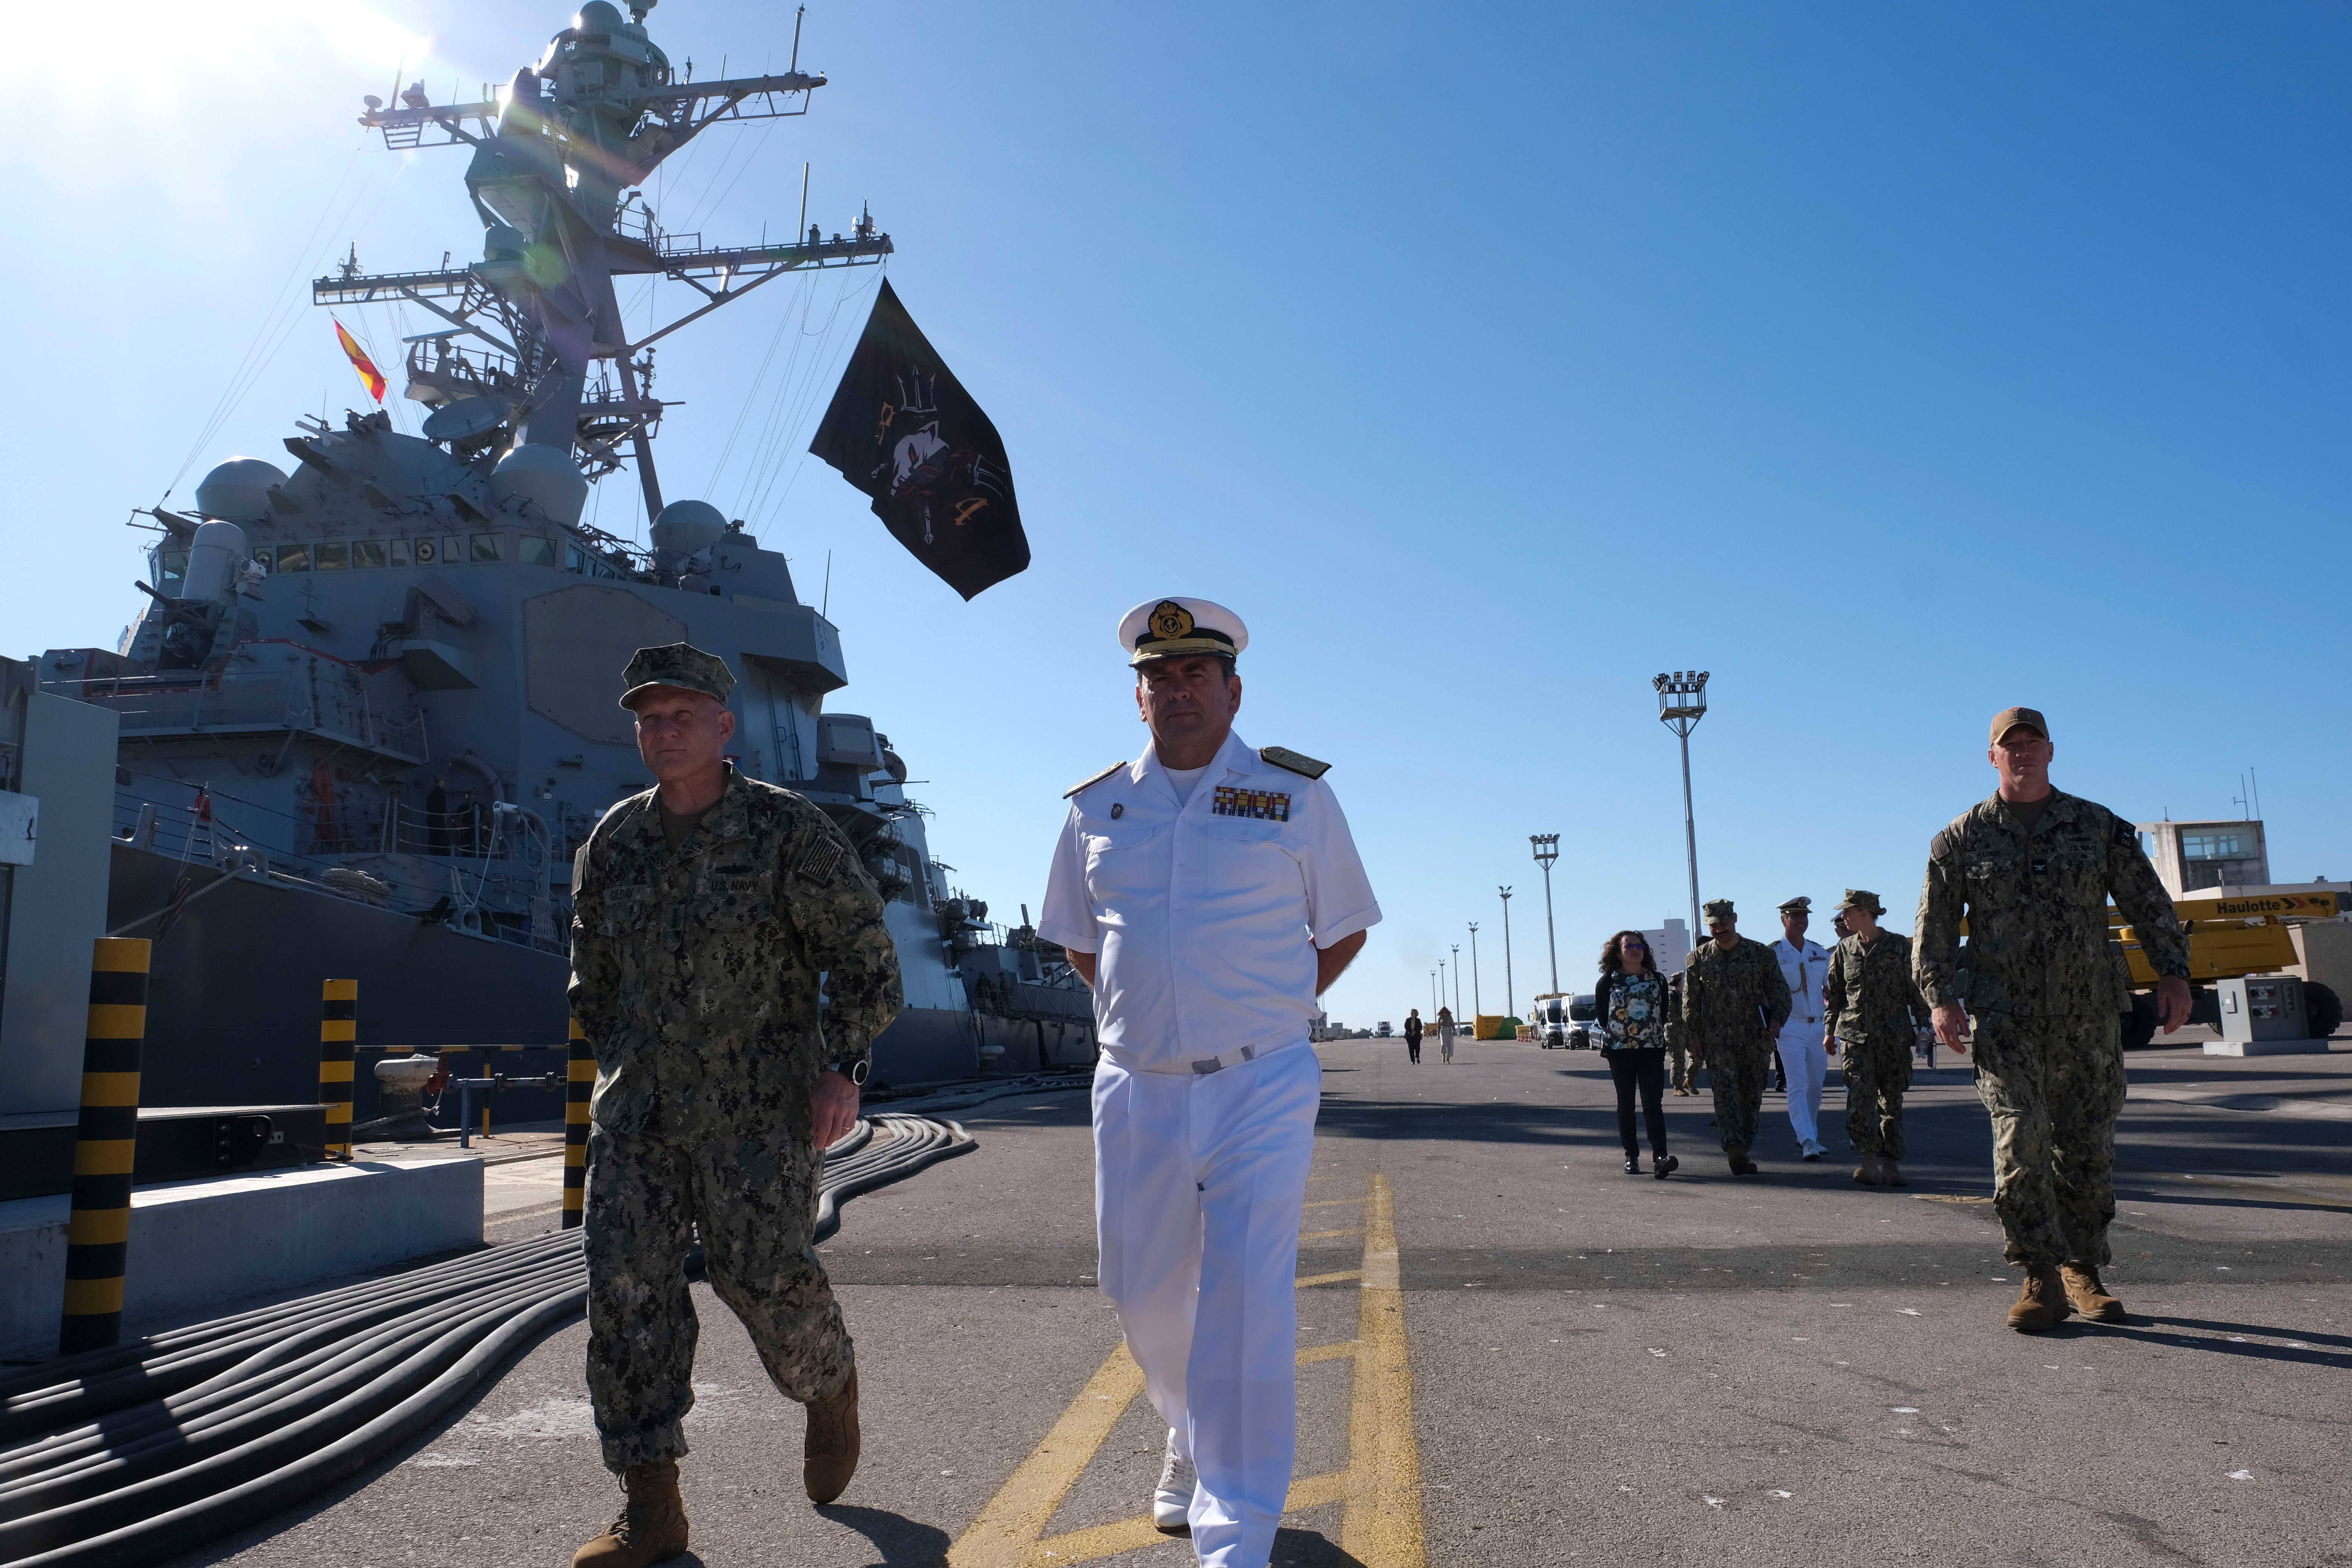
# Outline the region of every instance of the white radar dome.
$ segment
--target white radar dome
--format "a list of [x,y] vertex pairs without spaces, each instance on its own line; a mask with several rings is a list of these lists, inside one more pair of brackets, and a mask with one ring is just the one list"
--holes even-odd
[[688,556],[719,541],[726,534],[727,520],[716,507],[702,500],[677,500],[665,505],[651,526],[650,540],[656,552],[674,553],[679,557]]
[[234,458],[214,468],[197,486],[195,493],[196,510],[206,518],[242,522],[266,520],[270,514],[269,488],[287,483],[289,476],[268,461],[248,458]]
[[579,522],[589,490],[589,483],[565,451],[546,444],[526,444],[511,448],[499,459],[488,482],[493,500],[501,504],[513,500],[528,501],[546,517],[566,526]]

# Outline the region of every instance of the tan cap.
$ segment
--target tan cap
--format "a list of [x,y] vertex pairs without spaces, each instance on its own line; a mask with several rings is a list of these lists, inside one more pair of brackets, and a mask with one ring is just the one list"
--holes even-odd
[[2011,707],[2000,711],[1992,721],[1990,743],[1998,746],[2011,729],[2021,726],[2032,728],[2046,741],[2050,739],[2047,724],[2040,710],[2026,707]]

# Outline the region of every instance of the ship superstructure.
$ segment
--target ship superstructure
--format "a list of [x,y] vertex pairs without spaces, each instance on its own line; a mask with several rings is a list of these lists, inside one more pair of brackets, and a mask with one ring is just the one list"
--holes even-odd
[[[878,264],[893,246],[863,214],[848,235],[725,249],[663,231],[643,188],[659,163],[715,125],[804,113],[824,76],[786,74],[684,81],[633,11],[594,0],[492,100],[436,106],[419,84],[361,117],[393,147],[469,147],[465,182],[484,226],[480,260],[439,270],[369,274],[352,258],[312,288],[317,302],[404,300],[443,324],[409,341],[405,395],[428,410],[419,437],[402,434],[382,409],[298,422],[282,461],[234,458],[209,471],[187,511],[157,507],[143,608],[118,647],[50,650],[40,662],[42,688],[113,709],[122,724],[110,927],[159,940],[148,1034],[152,1102],[285,1099],[298,1089],[304,1058],[258,1042],[310,1039],[321,976],[361,977],[362,1038],[420,1044],[561,1041],[572,858],[605,808],[647,784],[619,696],[619,673],[635,647],[683,640],[722,654],[737,671],[738,767],[804,794],[842,824],[887,898],[910,1009],[877,1050],[882,1073],[904,1082],[970,1071],[995,1031],[1011,1064],[1087,1055],[1090,1010],[1055,954],[998,957],[982,905],[950,886],[899,759],[870,718],[824,709],[849,678],[838,628],[798,598],[787,560],[703,500],[664,500],[652,453],[664,406],[652,392],[654,344],[786,271]],[[694,289],[692,308],[639,336],[625,331],[614,281],[652,275]],[[646,549],[584,521],[593,484],[630,471],[652,520]],[[978,1016],[961,966],[973,954],[991,980]]]

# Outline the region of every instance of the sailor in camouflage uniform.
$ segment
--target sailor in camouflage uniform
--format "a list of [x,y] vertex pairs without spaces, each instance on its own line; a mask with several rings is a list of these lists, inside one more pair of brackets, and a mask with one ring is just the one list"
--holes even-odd
[[852,1342],[812,1242],[823,1149],[854,1126],[871,1041],[902,1008],[902,989],[880,896],[840,828],[797,794],[741,776],[721,756],[734,722],[724,704],[734,679],[723,660],[683,643],[637,650],[624,677],[642,756],[660,784],[609,810],[576,858],[571,1004],[598,1060],[585,1229],[590,1330],[587,1379],[605,1465],[619,1475],[629,1502],[609,1532],[580,1549],[575,1564],[630,1568],[675,1556],[687,1547],[687,1522],[676,1484],[698,1328],[683,1270],[698,1237],[712,1289],[744,1324],[776,1388],[809,1407],[803,1480],[812,1500],[826,1502],[845,1489],[858,1459],[857,1393]]
[[1671,1068],[1671,1083],[1675,1095],[1687,1097],[1693,1093],[1692,1070],[1688,1057],[1685,1030],[1682,1022],[1683,973],[1677,972],[1667,977],[1667,1003],[1663,1035]]
[[1730,900],[1717,900],[1704,905],[1711,939],[1696,947],[1685,961],[1683,1017],[1694,1066],[1705,1068],[1713,1097],[1721,1142],[1733,1173],[1743,1176],[1758,1173],[1748,1155],[1756,1139],[1766,1076],[1775,1039],[1791,1007],[1790,989],[1770,947],[1738,934],[1735,907]]
[[1931,1011],[1913,980],[1911,945],[1907,938],[1877,926],[1885,909],[1874,892],[1847,889],[1839,911],[1848,929],[1832,952],[1823,989],[1825,1047],[1832,1055],[1843,1050],[1848,1136],[1861,1159],[1853,1178],[1864,1185],[1905,1186],[1897,1163],[1905,1154],[1901,1099],[1909,1086],[1917,1029],[1927,1025]]
[[[1964,1020],[1973,1022],[1978,1090],[1991,1117],[1995,1142],[1996,1209],[2007,1237],[2006,1257],[2028,1272],[2008,1322],[2021,1331],[2046,1331],[2074,1310],[2101,1322],[2124,1321],[2123,1305],[2105,1290],[2097,1270],[2109,1262],[2114,1131],[2126,1094],[2106,906],[2111,895],[2159,979],[2158,999],[2166,1033],[2185,1023],[2189,1005],[2186,945],[2170,900],[2129,824],[2098,805],[2055,791],[2047,781],[2052,745],[2041,713],[2012,707],[1994,718],[1989,756],[2000,777],[1997,794],[1957,818],[1933,839],[1916,929],[1915,979],[1933,1008],[1937,1035],[1958,1054]],[[1968,970],[1965,1014],[1956,972]]]

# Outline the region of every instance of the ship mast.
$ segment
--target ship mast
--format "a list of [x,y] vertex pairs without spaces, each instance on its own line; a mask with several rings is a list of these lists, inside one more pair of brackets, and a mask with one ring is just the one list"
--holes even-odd
[[[824,77],[798,70],[799,23],[788,72],[696,83],[680,79],[642,25],[655,0],[633,0],[627,22],[608,0],[586,0],[573,26],[557,33],[537,65],[518,70],[510,85],[484,101],[433,105],[420,81],[402,92],[398,108],[369,96],[360,123],[381,132],[389,149],[464,145],[474,149],[465,181],[485,226],[484,258],[461,268],[384,274],[362,272],[355,256],[313,285],[314,304],[410,300],[448,325],[409,340],[407,395],[436,410],[469,404],[468,432],[498,427],[511,443],[559,449],[593,481],[634,461],[651,521],[663,508],[650,447],[665,405],[651,394],[653,344],[788,271],[878,263],[894,247],[863,214],[849,237],[824,238],[815,225],[786,245],[706,247],[700,236],[663,230],[642,189],[659,163],[712,125],[803,115]],[[635,340],[627,335],[614,280],[654,275],[684,283],[702,298],[692,309]]]

